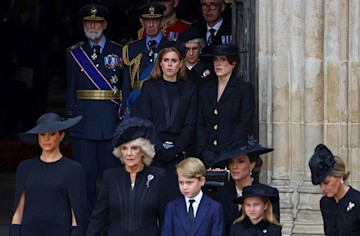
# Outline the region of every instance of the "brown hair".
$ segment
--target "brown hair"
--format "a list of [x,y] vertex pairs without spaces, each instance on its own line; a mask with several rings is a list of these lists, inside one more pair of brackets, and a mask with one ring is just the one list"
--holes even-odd
[[[151,79],[157,80],[162,78],[163,77],[163,73],[161,69],[160,63],[165,54],[169,53],[170,52],[175,52],[178,56],[181,61],[183,60],[183,58],[178,50],[174,47],[167,47],[169,48],[164,48],[159,52],[155,62],[154,67],[151,73]],[[179,80],[187,79],[186,78],[186,67],[183,65],[179,70],[177,74]]]
[[252,163],[255,162],[255,166],[252,170],[252,177],[258,177],[261,171],[261,167],[263,163],[263,162],[259,155],[255,155],[255,154],[250,153],[248,154],[247,155],[249,159],[251,164]]
[[350,172],[346,170],[345,162],[340,157],[336,156],[334,156],[335,163],[334,166],[330,171],[328,175],[328,176],[339,177],[343,177],[344,182],[349,176]]

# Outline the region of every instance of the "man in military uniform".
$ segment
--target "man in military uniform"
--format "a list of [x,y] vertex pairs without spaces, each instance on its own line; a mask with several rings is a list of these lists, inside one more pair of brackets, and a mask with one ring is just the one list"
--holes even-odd
[[224,0],[200,0],[201,4],[202,13],[204,20],[204,24],[200,25],[199,28],[200,33],[204,39],[208,46],[203,50],[208,53],[211,45],[228,44],[231,42],[231,22],[222,16],[226,8],[226,4]]
[[[155,2],[157,2],[165,7],[165,9],[163,13],[162,26],[162,31],[170,41],[175,41],[180,37],[184,30],[185,30],[190,27],[190,23],[183,20],[177,18],[175,11],[175,9],[178,5],[179,4],[179,0],[155,0]],[[145,31],[143,26],[138,32],[138,37],[139,39],[143,38],[146,34],[146,29]]]
[[120,119],[122,75],[122,47],[106,38],[103,31],[107,28],[107,22],[105,17],[108,15],[108,9],[102,5],[96,4],[84,5],[80,10],[80,14],[82,18],[84,30],[87,40],[76,44],[67,49],[67,114],[69,117],[82,115],[82,119],[77,125],[70,129],[70,135],[74,158],[82,164],[85,170],[87,185],[89,211],[91,212],[95,204],[96,198],[96,178],[106,169],[120,164],[119,160],[113,156],[112,152],[113,148],[112,143],[113,133]]
[[143,81],[149,77],[153,68],[156,57],[158,53],[162,48],[174,46],[176,44],[168,40],[161,32],[161,26],[163,14],[165,7],[155,2],[151,2],[143,4],[139,7],[140,21],[146,32],[145,37],[139,40],[130,43],[123,48],[124,73],[123,78],[123,110],[125,110],[127,116],[134,117],[138,115],[138,104],[136,104],[138,96],[139,96]]

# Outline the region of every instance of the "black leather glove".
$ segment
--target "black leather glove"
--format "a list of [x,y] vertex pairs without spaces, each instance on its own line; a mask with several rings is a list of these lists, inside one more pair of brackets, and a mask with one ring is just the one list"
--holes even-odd
[[206,165],[206,167],[212,167],[212,166],[218,158],[218,156],[212,152],[206,149],[207,150],[204,150],[201,154],[201,156]]
[[17,224],[11,224],[10,229],[10,231],[9,236],[20,236],[21,234],[20,235],[21,231],[21,225]]

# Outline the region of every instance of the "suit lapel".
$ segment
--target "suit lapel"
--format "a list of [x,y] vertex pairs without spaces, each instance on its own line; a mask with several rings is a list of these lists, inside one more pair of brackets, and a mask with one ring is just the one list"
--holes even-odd
[[226,101],[227,98],[234,93],[236,86],[238,82],[238,78],[237,78],[233,75],[232,75],[229,80],[221,97],[219,101],[219,106]]
[[207,196],[204,194],[200,202],[193,225],[191,231],[192,235],[197,235],[195,234],[200,227],[204,219],[207,215],[211,204]]
[[212,81],[206,86],[208,86],[207,89],[207,94],[208,98],[213,106],[214,107],[216,108],[218,106],[217,101],[217,88],[218,83],[217,79],[216,79]]
[[184,198],[180,198],[180,199],[176,201],[176,207],[175,205],[176,214],[180,223],[187,233],[187,235],[190,235],[191,231],[190,226],[187,209],[186,206]]

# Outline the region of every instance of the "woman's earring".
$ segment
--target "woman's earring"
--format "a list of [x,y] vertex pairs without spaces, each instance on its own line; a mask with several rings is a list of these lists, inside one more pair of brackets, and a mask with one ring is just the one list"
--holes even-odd
[[252,169],[250,169],[250,176],[252,176]]

